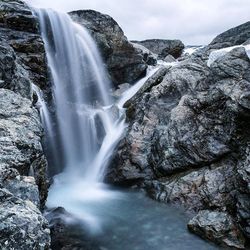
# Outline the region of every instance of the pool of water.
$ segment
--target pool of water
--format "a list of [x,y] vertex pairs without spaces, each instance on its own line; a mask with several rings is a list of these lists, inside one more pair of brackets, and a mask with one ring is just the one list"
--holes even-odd
[[83,204],[82,206],[83,214],[91,211],[92,217],[99,221],[99,225],[98,230],[88,227],[88,222],[86,223],[80,220],[76,223],[70,223],[63,229],[59,235],[54,236],[53,249],[62,249],[107,250],[197,250],[207,250],[218,249],[218,247],[211,244],[188,232],[186,225],[189,219],[187,214],[177,208],[165,204],[159,203],[147,197],[143,192],[127,191],[115,191],[113,190],[109,192],[116,192],[116,198],[109,201],[105,201],[101,200]]

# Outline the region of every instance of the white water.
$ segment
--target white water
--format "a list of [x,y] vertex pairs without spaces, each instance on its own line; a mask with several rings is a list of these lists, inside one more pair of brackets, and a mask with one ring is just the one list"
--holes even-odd
[[224,48],[217,50],[212,51],[209,56],[208,62],[207,63],[208,67],[210,67],[212,63],[216,61],[219,58],[225,55],[234,49],[237,48],[241,47],[245,49],[248,56],[250,59],[250,45],[238,45],[236,46],[235,46]]
[[191,55],[198,50],[204,48],[204,46],[194,46],[192,47],[186,47],[183,51],[183,55],[187,54],[185,55]]
[[148,79],[155,73],[156,73],[159,68],[160,67],[155,67],[148,71],[147,75],[143,78],[140,80],[130,88],[122,94],[122,95],[120,99],[117,104],[120,109],[122,109],[125,103],[130,99],[137,93],[147,80]]
[[[68,15],[64,13],[59,13],[52,10],[39,10],[37,11],[40,22],[42,34],[45,44],[48,62],[51,72],[53,83],[53,96],[55,111],[55,115],[48,114],[48,109],[43,108],[43,119],[48,135],[47,142],[50,146],[53,156],[51,162],[59,171],[67,172],[67,178],[76,176],[87,180],[95,182],[101,180],[100,171],[105,165],[96,160],[97,156],[102,159],[102,163],[107,161],[107,154],[121,135],[124,126],[123,122],[114,120],[111,109],[103,108],[112,104],[112,100],[109,94],[110,84],[106,76],[102,61],[95,44],[86,30],[76,23],[73,23]],[[103,130],[101,135],[99,130]],[[56,140],[53,134],[56,134]],[[54,128],[51,127],[53,122]]]
[[93,232],[101,231],[102,216],[93,212],[93,208],[105,206],[122,198],[122,194],[118,192],[109,190],[108,186],[102,183],[107,165],[117,144],[123,135],[125,127],[123,104],[135,94],[150,76],[154,74],[157,69],[153,69],[141,80],[125,93],[116,106],[110,94],[110,85],[102,61],[95,43],[85,29],[72,21],[67,14],[41,9],[36,11],[39,19],[52,79],[53,100],[54,112],[50,112],[38,89],[34,89],[38,94],[42,119],[46,132],[46,142],[51,153],[50,166],[56,169],[57,174],[54,178],[54,182],[50,189],[47,204],[48,208],[62,207],[89,226]]

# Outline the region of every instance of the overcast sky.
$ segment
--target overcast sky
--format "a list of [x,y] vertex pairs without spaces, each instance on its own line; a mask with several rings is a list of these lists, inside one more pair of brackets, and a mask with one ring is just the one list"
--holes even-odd
[[63,11],[67,11],[81,9],[93,9],[112,16],[117,21],[124,31],[126,36],[131,40],[141,40],[151,38],[180,39],[186,44],[207,44],[218,34],[230,28],[250,20],[250,0],[26,0],[31,4],[38,7],[48,7]]

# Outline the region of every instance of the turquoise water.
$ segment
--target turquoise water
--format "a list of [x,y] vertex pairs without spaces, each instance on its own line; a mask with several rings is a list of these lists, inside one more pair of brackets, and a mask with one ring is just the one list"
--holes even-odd
[[[100,230],[94,233],[89,231],[86,225],[85,226],[80,223],[77,225],[68,225],[66,229],[65,234],[61,236],[64,246],[65,242],[70,245],[64,249],[107,250],[197,250],[206,250],[219,249],[217,247],[188,232],[186,225],[189,219],[187,215],[182,211],[174,207],[156,202],[147,197],[143,192],[122,192],[122,196],[111,202],[100,203],[85,205],[83,210],[91,210],[92,214],[102,219],[102,225]],[[57,241],[57,247],[54,243],[54,249],[61,249]]]

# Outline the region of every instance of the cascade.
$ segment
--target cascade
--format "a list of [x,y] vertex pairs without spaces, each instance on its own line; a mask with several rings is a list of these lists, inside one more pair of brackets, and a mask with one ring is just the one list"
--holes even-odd
[[126,126],[125,124],[123,104],[135,94],[143,84],[156,70],[155,68],[149,71],[146,77],[141,80],[125,93],[117,103],[111,96],[111,85],[107,76],[103,62],[94,41],[88,33],[85,28],[73,22],[67,14],[48,9],[37,9],[36,13],[39,19],[42,37],[44,41],[48,63],[51,73],[53,104],[53,112],[45,103],[40,92],[36,90],[38,94],[42,119],[46,133],[46,144],[50,152],[50,167],[57,170],[54,181],[50,189],[47,204],[48,209],[61,206],[91,227],[95,231],[100,230],[102,216],[98,216],[100,211],[95,212],[96,205],[101,206],[100,202],[105,201],[105,205],[123,195],[119,192],[109,190],[108,186],[102,183],[108,163],[117,144],[122,136]]

